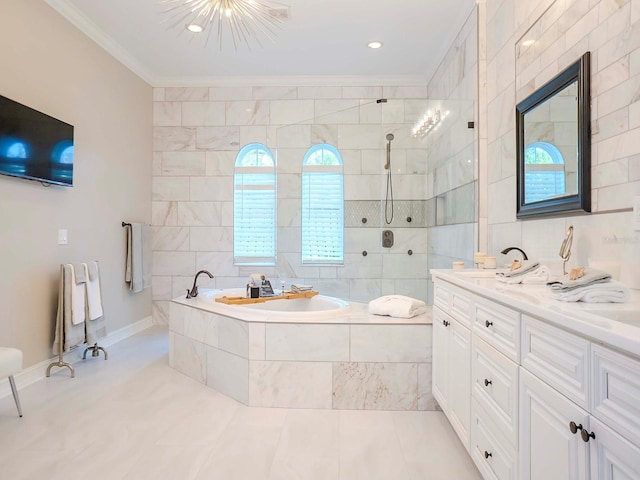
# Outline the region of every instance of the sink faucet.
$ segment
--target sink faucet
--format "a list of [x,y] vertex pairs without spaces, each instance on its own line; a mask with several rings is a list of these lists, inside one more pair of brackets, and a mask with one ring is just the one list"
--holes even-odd
[[517,247],[508,247],[501,251],[501,253],[506,255],[508,253],[513,250],[517,250],[518,251],[522,254],[523,258],[523,260],[528,260],[528,258],[525,252],[521,249]]
[[198,294],[197,280],[199,275],[204,273],[205,274],[209,276],[209,278],[214,278],[214,277],[209,271],[205,270],[200,270],[195,276],[193,286],[191,290],[187,289],[187,293],[186,297],[187,299],[192,298],[197,296]]

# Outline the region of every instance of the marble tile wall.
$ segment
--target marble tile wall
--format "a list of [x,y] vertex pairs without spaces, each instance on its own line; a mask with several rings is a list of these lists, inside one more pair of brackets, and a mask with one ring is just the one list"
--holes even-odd
[[[480,5],[471,13],[428,85],[429,108],[433,111],[439,109],[442,117],[441,123],[426,135],[425,140],[429,154],[427,177],[427,202],[432,222],[428,226],[428,262],[429,268],[450,268],[452,260],[465,260],[471,265],[473,254],[477,246],[478,190],[478,146],[479,133],[478,110],[478,14]],[[431,284],[429,280],[428,302],[432,304]],[[468,122],[474,122],[471,129]]]
[[170,302],[169,313],[171,367],[192,378],[247,405],[264,407],[381,410],[434,410],[438,408],[431,391],[432,324],[386,325],[378,324],[370,325],[247,323],[223,316]]
[[[261,142],[268,146],[277,158],[278,190],[278,265],[260,269],[272,278],[285,271],[289,279],[312,284],[324,293],[365,302],[382,294],[399,293],[427,300],[427,275],[426,236],[427,214],[427,155],[426,144],[411,137],[410,131],[418,117],[426,108],[427,84],[418,86],[307,87],[167,87],[154,89],[154,153],[152,213],[153,241],[153,314],[155,323],[167,323],[169,315],[169,300],[191,287],[193,273],[203,268],[213,272],[215,280],[202,279],[201,286],[223,288],[242,286],[257,267],[233,266],[233,168],[237,153],[248,142]],[[345,266],[302,266],[300,258],[300,201],[301,161],[308,147],[321,141],[337,146],[344,159],[346,214]],[[394,219],[389,228],[384,221],[384,204],[386,185],[386,133],[393,133],[392,152],[392,178],[394,205]],[[392,249],[381,248],[382,227],[394,229],[395,243]],[[458,183],[469,174],[447,176]],[[376,98],[387,98],[387,103],[377,103]],[[370,220],[366,225],[360,221],[365,215]]]
[[[481,174],[480,190],[487,189],[487,250],[494,255],[507,245],[522,245],[531,257],[558,264],[557,251],[568,226],[573,224],[578,241],[574,241],[573,266],[583,265],[591,258],[620,259],[629,256],[640,258],[640,234],[631,230],[631,208],[633,197],[640,194],[640,178],[637,173],[640,162],[640,144],[637,140],[640,129],[637,87],[640,81],[640,44],[635,33],[640,29],[640,7],[635,0],[591,0],[587,1],[551,0],[489,0],[481,6],[480,38],[486,38],[480,53],[486,60],[486,69],[481,73],[480,84],[486,86],[486,95],[479,109],[486,110],[487,135],[486,165]],[[579,57],[586,51],[591,51],[592,162],[592,215],[521,221],[515,219],[515,104]],[[516,45],[525,33],[535,36],[539,41],[527,50]]]

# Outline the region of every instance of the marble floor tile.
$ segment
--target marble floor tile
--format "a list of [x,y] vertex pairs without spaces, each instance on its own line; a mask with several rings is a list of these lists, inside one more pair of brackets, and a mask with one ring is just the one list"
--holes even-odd
[[261,408],[247,407],[168,367],[168,333],[166,327],[153,327],[108,348],[110,360],[92,359],[76,364],[76,378],[71,379],[67,370],[56,370],[51,377],[19,390],[25,417],[18,418],[11,394],[0,397],[0,479],[29,480],[44,478],[51,480],[202,480],[356,480],[361,479],[428,480],[452,479],[477,480],[481,478],[442,412],[404,412]]

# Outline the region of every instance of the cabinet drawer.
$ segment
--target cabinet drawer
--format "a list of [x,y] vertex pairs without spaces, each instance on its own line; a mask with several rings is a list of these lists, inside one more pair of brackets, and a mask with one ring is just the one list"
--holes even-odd
[[593,344],[591,358],[592,364],[592,414],[636,445],[640,445],[640,361],[614,351],[602,346]]
[[438,307],[445,312],[449,312],[450,308],[450,292],[449,285],[445,283],[441,280],[436,280],[434,283],[434,305]]
[[482,339],[515,362],[519,364],[520,334],[520,314],[516,311],[479,297],[474,297],[473,320],[473,329]]
[[491,479],[504,480],[515,480],[517,476],[517,469],[515,449],[501,436],[497,427],[483,408],[473,398],[472,402],[471,439],[470,454],[485,480]]
[[478,402],[491,417],[496,425],[513,446],[517,445],[518,419],[518,365],[478,338],[474,336],[472,348],[472,369],[473,395]]
[[471,319],[472,305],[470,292],[464,290],[453,286],[450,291],[450,314],[463,325],[470,329],[471,326]]
[[590,344],[587,340],[525,315],[522,322],[521,365],[583,408],[588,410],[589,392],[589,358]]

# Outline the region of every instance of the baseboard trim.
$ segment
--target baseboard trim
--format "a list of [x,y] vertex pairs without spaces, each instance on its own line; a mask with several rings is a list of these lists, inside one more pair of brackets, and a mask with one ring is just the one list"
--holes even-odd
[[[103,347],[109,347],[125,339],[145,330],[153,325],[152,317],[148,316],[132,324],[128,325],[109,334],[98,343]],[[14,376],[17,388],[19,390],[45,378],[46,370],[50,363],[57,361],[57,357],[52,357],[51,359],[40,362],[23,370]],[[87,346],[82,346],[64,354],[64,361],[71,364],[81,361],[82,354]],[[0,399],[11,395],[11,391],[8,378],[0,379]],[[62,366],[62,368],[68,373],[68,369]]]

